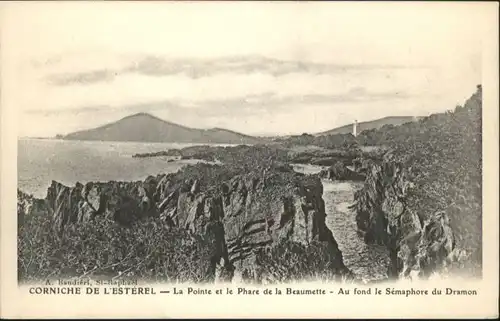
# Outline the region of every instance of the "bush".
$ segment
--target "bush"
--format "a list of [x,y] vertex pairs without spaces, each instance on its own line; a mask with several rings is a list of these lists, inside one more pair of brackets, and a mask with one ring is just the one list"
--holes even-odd
[[92,222],[67,226],[60,240],[52,231],[52,222],[48,216],[31,216],[26,218],[24,225],[19,229],[18,240],[18,281],[38,281],[50,278],[93,277],[104,276],[118,278],[131,277],[154,281],[181,282],[208,282],[213,275],[210,266],[210,248],[208,243],[200,237],[191,236],[186,231],[169,227],[158,218],[150,218],[136,222],[128,229],[104,218],[98,219]]
[[264,279],[269,283],[280,283],[300,281],[338,281],[342,276],[342,271],[339,271],[339,262],[338,258],[333,258],[331,250],[325,243],[316,241],[307,246],[291,241],[281,243],[274,247],[259,251],[257,255],[257,260],[262,271]]

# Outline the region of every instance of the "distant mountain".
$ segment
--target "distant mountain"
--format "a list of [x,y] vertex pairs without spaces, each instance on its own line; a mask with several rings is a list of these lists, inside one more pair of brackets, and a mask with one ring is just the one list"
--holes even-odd
[[57,138],[69,140],[88,140],[111,141],[151,142],[202,143],[235,144],[255,144],[261,142],[261,139],[224,129],[219,128],[207,129],[208,130],[191,128],[166,121],[146,113],[140,113],[128,116],[117,121],[97,128],[80,131],[64,135],[58,135]]
[[[372,129],[377,129],[383,126],[388,124],[397,126],[406,123],[418,120],[423,117],[405,116],[390,116],[379,119],[370,121],[363,122],[359,122],[357,127],[357,131],[358,135],[361,131]],[[315,136],[327,135],[352,133],[353,127],[353,123],[347,125],[330,130],[323,132],[315,134]]]

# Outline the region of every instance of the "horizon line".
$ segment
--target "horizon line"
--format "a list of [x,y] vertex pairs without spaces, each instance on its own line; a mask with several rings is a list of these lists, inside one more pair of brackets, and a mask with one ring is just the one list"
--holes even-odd
[[306,134],[316,136],[328,135],[326,132],[332,131],[346,126],[353,125],[356,120],[359,126],[362,123],[385,119],[395,117],[403,117],[422,118],[427,116],[421,115],[392,115],[366,120],[360,120],[357,118],[351,122],[340,125],[330,129],[317,131],[313,132],[303,131],[275,133],[269,132],[267,133],[263,132],[251,134],[246,133],[226,128],[221,127],[199,128],[186,126],[178,123],[166,120],[147,112],[138,112],[120,118],[114,121],[98,126],[92,128],[82,129],[63,134],[60,133],[53,136],[48,135],[46,136],[18,136],[18,139],[63,139],[56,136],[64,136],[75,133],[104,127],[128,118],[141,115],[148,116],[167,123],[189,129],[209,131],[210,130],[222,130],[257,138],[276,138],[294,136],[299,136]]

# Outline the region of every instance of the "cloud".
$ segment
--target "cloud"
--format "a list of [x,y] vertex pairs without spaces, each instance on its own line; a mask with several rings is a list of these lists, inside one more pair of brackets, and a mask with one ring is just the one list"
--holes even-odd
[[295,73],[317,75],[333,75],[342,74],[349,71],[376,71],[424,68],[424,66],[391,65],[369,64],[332,64],[298,61],[291,61],[276,59],[260,56],[235,56],[207,59],[181,58],[177,59],[151,55],[142,55],[121,68],[111,69],[106,68],[99,70],[70,73],[55,73],[45,77],[48,83],[57,86],[62,86],[78,84],[87,84],[113,80],[116,76],[128,74],[135,74],[153,77],[159,77],[181,75],[194,79],[213,76],[219,74],[250,74],[257,73],[270,75],[274,77],[279,77]]
[[276,59],[260,56],[235,56],[216,59],[167,59],[155,56],[146,56],[133,66],[124,71],[135,72],[141,74],[153,76],[160,76],[184,73],[190,77],[197,78],[207,76],[211,76],[218,73],[235,73],[239,74],[258,73],[270,74],[276,77],[293,73],[330,74],[334,74],[343,72],[347,70],[361,70],[407,68],[407,66],[366,64],[352,65],[328,64],[300,61],[289,61]]
[[42,110],[38,109],[26,110],[27,114],[51,115],[93,113],[103,111],[119,111],[123,113],[149,112],[160,111],[174,113],[190,113],[200,118],[208,117],[229,116],[247,117],[269,112],[276,113],[288,110],[290,106],[305,105],[317,105],[343,103],[364,103],[382,101],[399,100],[410,99],[412,95],[402,92],[387,92],[373,93],[362,87],[358,87],[341,94],[317,94],[289,95],[285,96],[276,94],[272,92],[248,95],[226,99],[210,99],[202,101],[193,101],[177,99],[173,99],[131,104],[115,107],[100,105],[50,110]]
[[49,84],[57,86],[64,86],[78,84],[82,84],[82,85],[95,83],[102,82],[108,82],[113,80],[116,75],[116,73],[112,71],[104,69],[106,70],[100,70],[87,72],[77,73],[69,73],[55,74],[47,76],[46,80]]

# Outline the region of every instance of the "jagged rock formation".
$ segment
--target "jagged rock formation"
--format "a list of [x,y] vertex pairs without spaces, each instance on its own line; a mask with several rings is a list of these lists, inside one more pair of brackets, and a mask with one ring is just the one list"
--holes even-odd
[[419,122],[401,126],[399,140],[409,139],[403,144],[394,144],[392,151],[386,154],[381,163],[371,162],[364,187],[355,196],[356,201],[353,206],[357,213],[357,225],[366,242],[373,242],[386,245],[391,252],[392,264],[389,268],[389,275],[396,277],[406,277],[411,276],[426,277],[435,271],[465,270],[474,275],[481,274],[482,236],[481,180],[481,87],[478,85],[478,92],[467,101],[464,107],[459,107],[453,112],[427,117]]
[[437,211],[424,216],[408,206],[407,199],[414,185],[408,177],[408,173],[401,164],[385,162],[381,165],[373,164],[365,183],[365,188],[356,194],[357,225],[367,243],[376,243],[388,246],[392,261],[388,274],[394,277],[427,276],[440,267],[460,259],[464,259],[465,252],[456,246],[455,238],[448,214],[444,211]]
[[331,269],[340,276],[350,274],[343,264],[342,255],[330,230],[326,227],[322,185],[318,178],[295,173],[290,166],[278,165],[257,166],[251,173],[217,165],[197,164],[174,174],[151,176],[140,182],[117,182],[77,184],[72,188],[53,181],[45,198],[46,212],[52,216],[56,233],[62,236],[67,225],[90,221],[103,215],[123,225],[127,225],[144,217],[157,216],[168,225],[183,228],[195,235],[203,236],[211,245],[211,268],[213,273],[229,279],[236,275],[246,275],[260,282],[265,276],[256,259],[260,250],[290,241],[305,245],[315,242],[322,243],[330,255]]
[[45,201],[47,205],[47,210],[54,220],[54,227],[58,234],[62,234],[66,224],[86,222],[91,220],[98,215],[104,215],[123,225],[128,225],[138,218],[156,215],[156,210],[152,201],[152,194],[149,180],[148,179],[143,182],[119,182],[97,183],[90,182],[84,185],[78,183],[73,187],[69,187],[57,182],[53,181],[48,189]]
[[342,181],[345,180],[360,181],[364,180],[365,176],[350,169],[342,162],[338,162],[333,165],[327,169],[321,171],[319,174],[320,177],[331,180],[338,180]]
[[18,222],[18,226],[22,226],[24,222],[24,218],[27,216],[36,215],[47,215],[47,210],[46,203],[42,200],[35,198],[31,195],[25,193],[19,190],[17,192],[17,204]]
[[370,168],[370,166],[375,160],[368,158],[359,157],[355,159],[354,159],[352,164],[353,168],[354,171],[361,174],[362,175],[366,176],[366,175]]

